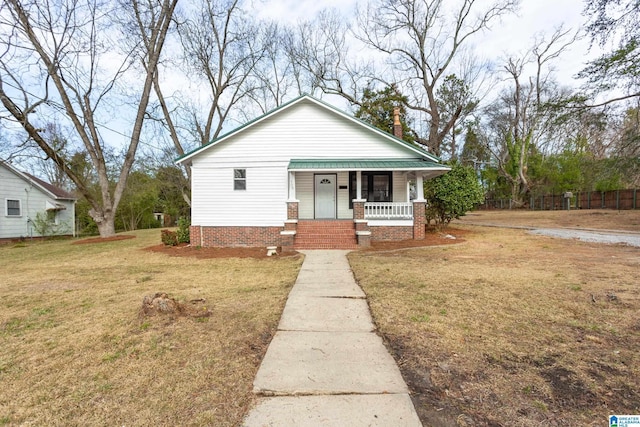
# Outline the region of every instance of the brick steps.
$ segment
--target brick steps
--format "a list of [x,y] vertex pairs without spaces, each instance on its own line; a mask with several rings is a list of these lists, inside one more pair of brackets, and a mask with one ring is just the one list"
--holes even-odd
[[297,225],[297,232],[294,244],[295,249],[358,249],[353,220],[300,220]]

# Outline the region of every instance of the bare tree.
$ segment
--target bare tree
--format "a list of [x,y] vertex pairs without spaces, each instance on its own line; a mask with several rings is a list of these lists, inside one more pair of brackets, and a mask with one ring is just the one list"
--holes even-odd
[[[59,166],[54,162],[49,161],[46,157],[42,157],[42,151],[36,145],[38,161],[34,166],[41,172],[48,182],[59,188],[70,190],[69,183],[69,178]],[[69,159],[70,155],[70,142],[67,138],[64,131],[58,123],[46,123],[41,134],[48,142],[51,147],[65,159]]]
[[[261,30],[256,40],[262,46],[263,57],[254,70],[254,80],[256,84],[253,91],[247,94],[253,105],[258,107],[262,115],[281,105],[290,98],[303,93],[298,88],[294,73],[294,64],[290,61],[284,47],[286,40],[286,31],[276,23],[266,23],[260,26]],[[248,111],[253,110],[248,107]]]
[[444,136],[440,144],[441,152],[448,151],[450,158],[454,160],[458,159],[458,150],[456,138],[462,130],[457,124],[464,121],[476,108],[479,102],[473,95],[470,87],[465,81],[452,74],[445,77],[442,83],[436,91],[436,103],[444,125],[450,127],[449,134]]
[[[115,235],[114,217],[136,155],[154,76],[177,0],[134,0],[121,4],[97,0],[24,1],[16,0],[4,0],[0,15],[0,99],[4,107],[42,151],[61,168],[91,205],[90,214],[97,224],[101,237]],[[108,146],[101,135],[100,120],[108,120],[110,109],[116,106],[109,98],[115,97],[119,86],[136,85],[142,81],[133,113],[133,122],[119,172],[114,180],[109,174],[105,151]],[[52,117],[67,119],[89,157],[97,175],[100,190],[98,195],[92,192],[85,181],[70,166],[67,159],[41,134],[38,123],[49,121]],[[134,47],[118,55],[114,50],[114,41],[119,28],[127,38],[135,37]],[[131,79],[124,83],[133,63],[140,63],[143,68],[142,79]],[[124,22],[123,26],[113,25],[120,21]]]
[[624,158],[635,159],[639,164],[640,154],[640,99],[635,99],[628,103],[623,115],[620,125],[616,129],[616,134],[614,150],[614,155]]
[[610,50],[594,60],[588,62],[586,67],[580,72],[579,77],[587,79],[587,92],[595,95],[599,92],[616,89],[617,95],[597,104],[587,105],[587,107],[598,107],[626,100],[640,97],[640,3],[636,0],[593,0],[585,2],[584,14],[588,19],[586,28],[591,37],[592,43],[598,43],[600,47]]
[[[288,48],[295,70],[299,70],[303,85],[312,93],[318,89],[325,93],[340,95],[352,104],[361,106],[362,90],[380,84],[384,87],[395,86],[409,98],[405,106],[419,116],[426,115],[428,119],[427,138],[417,134],[413,138],[440,156],[443,141],[470,106],[469,99],[477,97],[473,92],[467,96],[448,96],[449,100],[460,99],[461,105],[447,106],[451,114],[444,114],[436,93],[447,75],[457,74],[463,82],[454,89],[464,88],[471,89],[471,78],[479,78],[476,68],[483,67],[464,47],[470,38],[500,17],[515,10],[518,0],[501,0],[483,9],[480,0],[463,0],[454,5],[454,17],[450,18],[451,2],[442,0],[374,0],[358,11],[358,29],[354,31],[333,11],[323,11],[315,19],[303,23],[290,33]],[[359,59],[352,53],[356,48],[364,52]]]
[[[558,107],[560,99],[567,98],[571,95],[559,87],[553,78],[553,61],[559,58],[575,40],[575,36],[570,36],[570,31],[560,27],[548,38],[541,35],[536,37],[532,48],[520,57],[511,57],[506,59],[503,70],[510,85],[486,110],[489,121],[490,135],[487,141],[501,175],[510,183],[512,200],[517,204],[521,204],[530,188],[530,184],[527,172],[529,159],[533,152],[543,153],[546,147],[553,145],[563,113],[562,108]],[[534,73],[528,77],[525,74],[530,68]]]
[[203,79],[208,87],[208,97],[205,117],[201,118],[194,114],[193,123],[201,144],[205,144],[219,135],[233,107],[249,93],[253,90],[252,73],[263,54],[260,44],[254,42],[259,29],[242,7],[243,3],[239,0],[229,0],[221,2],[210,0],[203,0],[201,8],[194,11],[190,19],[179,27],[187,68],[195,73],[194,77]]
[[363,88],[367,87],[375,74],[372,70],[370,62],[358,59],[356,55],[352,52],[350,36],[350,25],[334,10],[323,10],[313,19],[300,23],[294,28],[288,31],[285,40],[285,48],[293,69],[293,74],[296,80],[299,92],[305,92],[315,94],[320,91],[322,93],[340,95],[353,105],[360,105],[360,98]]
[[[359,18],[361,30],[360,39],[369,46],[387,56],[387,61],[395,73],[395,80],[401,82],[401,88],[405,94],[409,96],[408,108],[426,114],[428,118],[428,136],[423,142],[435,155],[440,155],[442,142],[453,127],[464,107],[454,109],[453,114],[444,119],[436,94],[438,88],[445,76],[452,74],[451,70],[456,64],[456,58],[461,54],[466,43],[476,34],[504,15],[513,12],[517,6],[519,0],[500,0],[485,7],[481,1],[473,0],[463,0],[454,4],[450,1],[440,0],[374,0],[364,9],[360,11]],[[463,73],[453,73],[463,77]]]
[[[188,150],[207,143],[219,136],[224,126],[233,115],[234,108],[244,101],[257,98],[256,90],[265,85],[256,75],[260,63],[270,52],[263,47],[270,30],[260,25],[248,15],[241,0],[202,0],[192,5],[180,18],[177,31],[182,57],[178,65],[182,70],[171,70],[170,66],[160,67],[159,72],[154,75],[153,88],[160,107],[162,119],[155,117],[168,130],[175,152],[181,157]],[[190,83],[198,86],[196,99],[165,93],[161,72],[169,73],[187,73]],[[186,178],[182,196],[190,205],[189,188],[191,173],[189,165],[183,165]]]
[[[0,138],[0,161],[14,162],[19,163],[22,169],[33,172],[38,176],[44,177],[46,181],[57,187],[70,191],[72,190],[71,182],[63,170],[52,161],[28,135],[25,138],[23,129],[14,126],[10,136],[5,139]],[[62,129],[58,122],[47,122],[39,130],[41,136],[63,157],[68,158],[72,145],[68,138],[68,131]],[[15,119],[6,111],[6,116],[0,116],[0,120],[7,119],[2,123],[15,124]]]

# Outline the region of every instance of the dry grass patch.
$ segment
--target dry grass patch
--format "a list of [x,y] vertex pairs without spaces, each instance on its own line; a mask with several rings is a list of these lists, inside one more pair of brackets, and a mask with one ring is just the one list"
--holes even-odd
[[[206,425],[227,426],[238,425],[252,400],[252,382],[264,352],[274,332],[285,301],[302,261],[301,257],[258,259],[213,259],[177,258],[142,250],[159,242],[159,231],[136,232],[136,239],[88,245],[72,245],[70,241],[41,242],[0,247],[0,268],[4,273],[0,283],[0,340],[0,425]],[[143,296],[164,292],[182,304],[197,302],[197,309],[210,311],[210,316],[140,316]]]
[[640,232],[640,210],[587,210],[553,211],[509,210],[494,210],[492,211],[478,211],[469,213],[459,220],[454,221],[454,224],[474,223],[483,224],[497,224],[513,226],[549,227],[591,228],[596,229],[619,230]]
[[631,247],[600,245],[528,235],[525,231],[470,227],[465,244],[383,253],[350,253],[349,258],[357,279],[367,295],[376,323],[387,341],[414,395],[417,410],[425,426],[452,426],[465,425],[488,426],[596,426],[605,423],[609,414],[640,413],[640,289],[638,285],[640,250]]

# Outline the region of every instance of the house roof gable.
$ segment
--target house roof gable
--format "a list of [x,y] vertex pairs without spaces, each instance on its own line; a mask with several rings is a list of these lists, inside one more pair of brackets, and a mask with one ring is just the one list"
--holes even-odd
[[26,172],[22,172],[6,162],[0,162],[0,164],[20,178],[29,183],[37,187],[42,191],[51,197],[58,200],[74,200],[78,199],[71,194]]
[[213,147],[269,118],[297,105],[305,101],[309,101],[318,106],[360,126],[382,137],[387,143],[398,145],[413,152],[418,156],[432,162],[440,163],[440,158],[415,145],[409,143],[389,133],[375,127],[339,109],[334,106],[312,96],[306,94],[300,96],[233,130],[213,140],[207,144],[197,148],[187,153],[175,160],[176,163],[183,163],[205,151],[209,148]]
[[40,186],[44,188],[52,194],[58,199],[62,199],[75,200],[76,198],[70,193],[55,186],[32,175],[28,173],[23,173]]

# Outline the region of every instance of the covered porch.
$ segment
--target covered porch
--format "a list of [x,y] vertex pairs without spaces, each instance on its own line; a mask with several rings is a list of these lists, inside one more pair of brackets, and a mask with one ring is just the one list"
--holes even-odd
[[309,159],[290,160],[288,168],[288,183],[287,216],[283,236],[290,235],[294,245],[302,237],[298,234],[309,227],[298,229],[298,222],[337,220],[350,220],[353,224],[352,233],[357,240],[358,246],[368,246],[371,240],[392,240],[423,239],[425,219],[424,181],[447,172],[449,167],[419,159],[370,159],[366,160],[346,159]]

